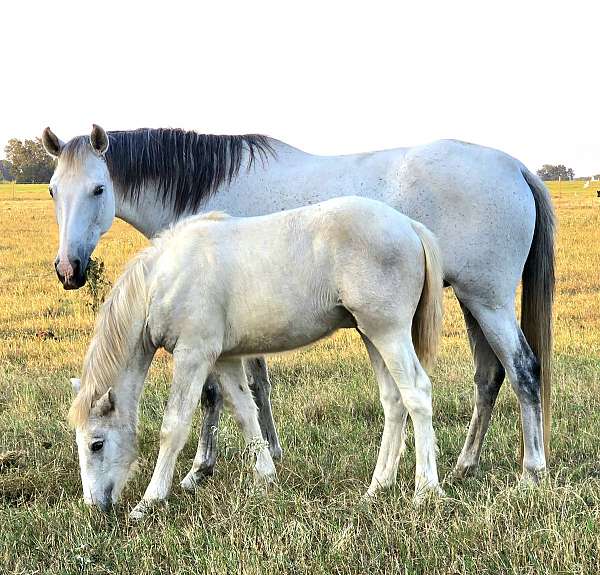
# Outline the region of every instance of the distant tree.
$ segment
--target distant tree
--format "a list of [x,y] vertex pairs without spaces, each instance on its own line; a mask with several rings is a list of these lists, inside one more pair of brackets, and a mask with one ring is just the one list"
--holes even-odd
[[11,177],[19,183],[45,183],[50,181],[54,168],[54,161],[45,151],[39,137],[34,140],[28,139],[22,141],[14,138],[9,140],[5,148],[6,157],[11,167]]
[[552,165],[546,164],[541,167],[537,172],[538,176],[543,180],[547,181],[552,180],[572,180],[575,174],[574,170],[563,165]]
[[0,180],[8,181],[12,179],[12,166],[8,160],[0,160]]

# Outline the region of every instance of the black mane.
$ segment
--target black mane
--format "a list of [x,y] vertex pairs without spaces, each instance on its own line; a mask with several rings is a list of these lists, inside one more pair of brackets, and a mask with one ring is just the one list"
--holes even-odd
[[[176,216],[198,212],[203,202],[212,196],[223,182],[229,183],[239,173],[244,155],[244,149],[248,154],[248,169],[258,159],[263,163],[268,160],[269,155],[274,156],[274,150],[268,137],[254,134],[237,136],[200,134],[180,129],[138,129],[130,131],[113,131],[108,133],[110,143],[106,155],[106,162],[113,182],[122,189],[126,199],[133,203],[142,202],[141,192],[145,186],[152,185],[156,188],[163,205],[170,207]],[[81,136],[68,142],[61,152],[61,156],[72,157],[90,149],[89,137]]]

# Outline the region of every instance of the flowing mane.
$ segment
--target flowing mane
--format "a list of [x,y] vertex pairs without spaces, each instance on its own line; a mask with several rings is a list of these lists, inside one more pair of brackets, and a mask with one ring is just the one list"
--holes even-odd
[[[108,131],[109,145],[106,155],[106,160],[111,177],[115,183],[122,188],[125,198],[133,203],[143,200],[140,193],[146,185],[156,186],[158,196],[164,206],[170,206],[177,218],[183,214],[197,212],[202,204],[225,182],[230,183],[242,167],[245,151],[248,156],[247,166],[249,170],[257,159],[264,163],[275,154],[270,138],[255,134],[233,136],[225,135],[208,135],[180,129],[152,129],[145,128],[129,131]],[[91,150],[88,136],[78,136],[67,142],[61,152],[61,159],[67,163],[79,159]]]
[[93,337],[85,356],[83,367],[80,390],[72,404],[69,413],[69,421],[73,427],[78,427],[87,421],[93,403],[114,385],[115,379],[130,355],[132,346],[139,344],[139,339],[133,331],[140,331],[140,323],[145,324],[147,292],[145,278],[147,256],[152,247],[136,256],[116,283],[102,307],[96,321]]

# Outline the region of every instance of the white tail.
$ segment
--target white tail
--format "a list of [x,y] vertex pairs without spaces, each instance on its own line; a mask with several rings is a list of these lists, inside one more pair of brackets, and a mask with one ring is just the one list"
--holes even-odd
[[422,244],[425,257],[425,278],[420,300],[413,319],[412,330],[412,338],[416,353],[424,368],[429,369],[435,361],[437,354],[442,325],[443,311],[443,276],[440,250],[436,238],[430,230],[420,223],[413,221],[411,223]]

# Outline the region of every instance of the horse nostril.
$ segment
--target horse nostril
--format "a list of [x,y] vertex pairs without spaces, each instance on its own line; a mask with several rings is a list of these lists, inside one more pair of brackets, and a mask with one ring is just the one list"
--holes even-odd
[[72,261],[73,276],[77,276],[78,272],[80,268],[81,263],[80,259],[77,258]]

